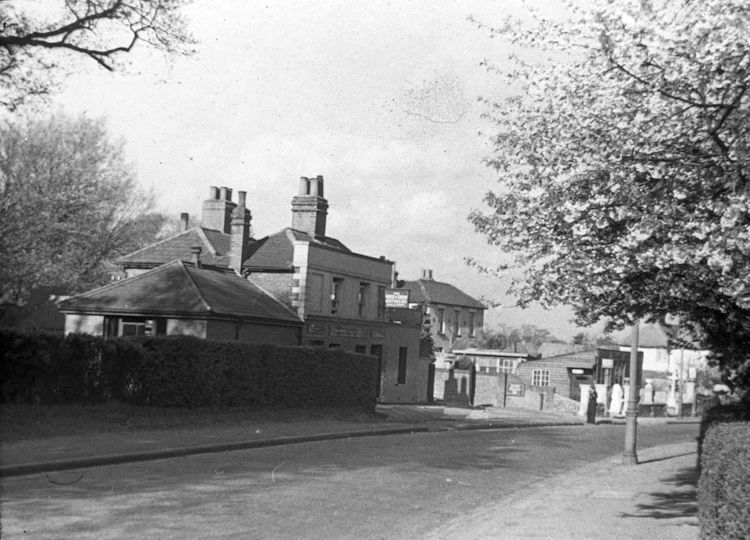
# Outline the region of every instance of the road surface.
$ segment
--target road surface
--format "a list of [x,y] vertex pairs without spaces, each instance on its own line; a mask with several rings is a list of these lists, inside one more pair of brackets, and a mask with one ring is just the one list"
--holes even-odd
[[[625,426],[592,426],[511,429],[486,431],[458,431],[349,439],[180,458],[2,479],[2,538],[59,539],[156,538],[419,538],[461,515],[553,482],[558,474],[622,452]],[[647,425],[638,427],[639,448],[695,440],[699,426],[693,425]]]

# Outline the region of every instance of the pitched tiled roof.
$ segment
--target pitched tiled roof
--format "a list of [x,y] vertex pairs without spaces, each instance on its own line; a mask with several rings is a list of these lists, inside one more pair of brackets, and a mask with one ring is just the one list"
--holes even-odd
[[83,313],[102,313],[144,315],[203,315],[208,318],[226,316],[253,319],[263,319],[299,323],[297,315],[264,290],[231,272],[196,267],[176,260],[144,273],[94,290],[61,302],[60,310],[64,312]]
[[330,237],[316,237],[305,232],[289,228],[285,228],[278,232],[256,241],[250,248],[248,256],[243,264],[243,268],[258,269],[270,269],[287,270],[292,268],[294,247],[293,246],[294,241],[306,241],[312,244],[322,246],[342,252],[351,253],[349,249],[339,241]]
[[425,301],[431,304],[442,304],[465,307],[480,309],[487,309],[482,303],[450,284],[429,279],[421,279],[413,281],[405,281],[400,288],[410,290],[410,302],[418,303]]
[[116,263],[127,267],[132,266],[156,266],[178,259],[185,261],[192,261],[191,247],[199,245],[202,249],[200,256],[202,264],[212,266],[227,267],[229,263],[228,253],[230,248],[231,236],[221,231],[199,227],[195,227],[119,258]]

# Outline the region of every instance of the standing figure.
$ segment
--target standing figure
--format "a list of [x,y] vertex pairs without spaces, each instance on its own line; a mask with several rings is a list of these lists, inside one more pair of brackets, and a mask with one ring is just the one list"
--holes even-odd
[[597,401],[598,395],[595,388],[595,386],[592,382],[589,392],[589,397],[587,411],[587,423],[595,424],[596,411],[597,407]]

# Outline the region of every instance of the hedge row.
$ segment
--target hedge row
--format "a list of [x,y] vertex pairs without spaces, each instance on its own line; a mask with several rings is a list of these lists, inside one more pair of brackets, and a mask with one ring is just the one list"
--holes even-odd
[[722,405],[717,405],[704,411],[701,418],[701,422],[698,439],[698,448],[699,464],[703,449],[703,442],[707,432],[710,427],[717,424],[733,422],[750,421],[750,410],[746,409],[741,402]]
[[717,423],[708,428],[704,440],[701,461],[701,474],[698,486],[698,502],[701,538],[708,539],[750,539],[750,422],[733,422],[731,423]]
[[135,404],[187,407],[208,406],[289,405],[373,406],[377,397],[378,364],[372,357],[321,348],[287,347],[211,341],[190,337],[160,337],[140,339],[105,339],[84,335],[27,334],[9,330],[0,330],[3,349],[0,353],[1,402],[53,404],[70,403],[94,403],[115,399]]

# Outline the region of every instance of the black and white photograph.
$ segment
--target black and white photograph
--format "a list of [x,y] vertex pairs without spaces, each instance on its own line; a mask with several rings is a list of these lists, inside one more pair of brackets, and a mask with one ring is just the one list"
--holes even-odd
[[4,539],[596,539],[723,540],[750,538],[750,0],[169,0],[0,0],[0,536]]

